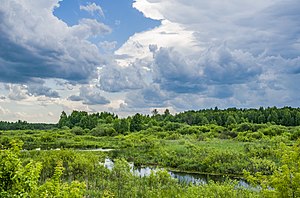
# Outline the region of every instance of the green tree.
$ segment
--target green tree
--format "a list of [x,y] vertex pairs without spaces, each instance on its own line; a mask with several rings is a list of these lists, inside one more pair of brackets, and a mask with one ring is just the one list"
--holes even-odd
[[130,127],[130,131],[135,132],[133,131],[138,131],[142,130],[143,126],[142,120],[143,122],[143,116],[140,114],[138,113],[134,115],[131,120]]
[[113,128],[117,131],[116,132],[123,134],[124,134],[130,130],[130,121],[129,123],[128,119],[122,118],[124,119],[115,119],[113,124]]
[[266,123],[266,120],[264,115],[262,113],[260,116],[259,114],[258,121],[257,121],[259,124]]
[[71,128],[75,126],[79,126],[80,122],[82,118],[82,117],[87,116],[88,116],[88,113],[83,111],[73,111],[69,117],[70,122],[71,124]]
[[95,116],[91,115],[86,115],[88,116],[83,116],[80,121],[79,126],[83,128],[84,129],[92,129],[96,127],[97,123],[97,118]]
[[201,125],[205,125],[209,124],[209,122],[207,118],[208,117],[203,116],[201,119]]
[[290,109],[284,109],[283,112],[281,122],[282,125],[288,126],[292,126],[294,123],[294,121],[289,110]]
[[271,111],[271,112],[268,117],[267,120],[269,122],[273,122],[277,124],[278,124],[278,113],[277,115],[276,111]]
[[165,109],[164,114],[165,118],[166,117],[171,114],[169,109]]
[[227,119],[226,124],[228,126],[234,124],[236,124],[236,122],[235,118],[231,115],[229,115]]
[[60,118],[58,124],[59,128],[62,128],[64,126],[68,126],[68,128],[70,124],[68,118],[67,114],[63,111],[62,112],[60,116]]
[[295,116],[295,125],[298,126],[300,125],[300,112],[297,112]]
[[158,115],[159,113],[157,109],[154,109],[152,112],[152,114],[154,117]]

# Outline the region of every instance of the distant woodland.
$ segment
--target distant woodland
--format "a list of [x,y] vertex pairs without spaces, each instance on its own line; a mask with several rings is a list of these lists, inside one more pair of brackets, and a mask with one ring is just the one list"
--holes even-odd
[[133,116],[130,116],[126,118],[120,118],[115,114],[107,112],[89,114],[83,111],[73,111],[69,116],[63,111],[57,124],[33,123],[29,123],[25,121],[18,120],[17,122],[12,122],[0,121],[0,130],[14,130],[35,129],[44,130],[56,128],[67,127],[71,128],[76,127],[80,127],[83,129],[94,129],[98,124],[105,123],[114,123],[113,128],[117,131],[127,132],[128,131],[139,131],[149,126],[156,125],[161,122],[166,123],[182,123],[190,125],[199,125],[214,124],[220,126],[227,126],[231,124],[249,123],[258,124],[264,124],[268,123],[285,126],[300,126],[300,108],[285,107],[283,108],[272,107],[255,109],[244,109],[230,108],[222,110],[217,108],[211,109],[207,109],[195,111],[188,111],[172,115],[168,109],[165,110],[163,114],[159,114],[155,108],[152,112],[152,115],[143,115],[138,113]]

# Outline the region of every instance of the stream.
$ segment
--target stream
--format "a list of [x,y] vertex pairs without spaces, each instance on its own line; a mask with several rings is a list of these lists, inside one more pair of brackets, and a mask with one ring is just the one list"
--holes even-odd
[[[168,171],[171,177],[176,179],[181,183],[189,184],[200,185],[206,184],[211,180],[215,182],[224,182],[227,176],[196,173],[192,173],[176,171]],[[152,171],[155,172],[159,170],[163,170],[165,168],[157,168],[152,166],[138,167],[134,166],[133,162],[129,162],[130,167],[133,174],[137,176],[143,177],[148,176],[150,175]],[[229,177],[229,179],[233,179],[237,181],[238,182],[237,187],[241,187],[249,189],[256,191],[260,189],[259,187],[254,187],[249,184],[243,179],[239,178],[235,178]],[[111,171],[115,163],[111,160],[112,159],[107,158],[106,158],[104,162],[104,163],[99,162]],[[95,149],[77,150],[80,151],[95,151],[108,152],[113,150],[115,149],[107,149],[97,148],[99,149]],[[37,147],[36,151],[40,151],[42,149],[38,148]],[[59,149],[50,149],[53,150],[61,150]]]
[[[181,183],[189,184],[191,183],[195,185],[200,185],[207,184],[209,180],[211,180],[217,182],[224,182],[226,179],[226,177],[221,175],[213,175],[196,173],[178,172],[172,171],[168,171],[171,177],[176,179]],[[130,167],[131,171],[134,175],[142,177],[149,176],[153,170],[155,172],[159,170],[162,170],[164,168],[149,167],[151,166],[141,167],[136,167],[133,162],[129,162]],[[255,188],[250,185],[244,180],[240,178],[238,179],[234,179],[238,182],[237,187],[241,187],[249,189],[257,190],[257,188]],[[107,158],[106,158],[104,163],[102,163],[104,166],[110,170],[112,170],[114,163],[111,159]]]

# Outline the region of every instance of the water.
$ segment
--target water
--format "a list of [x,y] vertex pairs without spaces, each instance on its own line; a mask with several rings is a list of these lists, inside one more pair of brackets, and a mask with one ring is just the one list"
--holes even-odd
[[[171,177],[177,179],[180,183],[191,184],[200,185],[207,184],[209,180],[211,180],[217,182],[221,182],[226,180],[226,177],[219,175],[212,175],[196,173],[190,173],[182,172],[168,171]],[[129,165],[132,173],[137,176],[141,177],[150,176],[151,172],[156,172],[159,170],[163,170],[163,168],[149,167],[136,167],[135,168],[134,163],[130,162]],[[104,163],[100,163],[102,164],[111,171],[113,169],[114,163],[111,159],[107,158],[106,158]],[[248,188],[248,189],[252,188],[245,180],[241,179],[236,179],[238,182],[237,187],[241,187]]]
[[96,149],[86,149],[84,150],[80,149],[76,151],[93,151],[98,152],[96,151],[105,152],[109,152],[114,150],[116,149],[107,149],[100,148]]
[[[86,151],[99,152],[97,151],[104,152],[109,152],[114,150],[116,149],[108,149],[98,148],[96,149],[76,149],[76,151]],[[42,151],[41,148],[37,148],[35,149],[32,150],[38,151]],[[57,149],[49,149],[52,150],[56,150],[58,151],[62,149],[58,148],[55,148]],[[23,150],[21,151],[28,151],[25,149]],[[45,151],[49,151],[47,150],[42,150]]]

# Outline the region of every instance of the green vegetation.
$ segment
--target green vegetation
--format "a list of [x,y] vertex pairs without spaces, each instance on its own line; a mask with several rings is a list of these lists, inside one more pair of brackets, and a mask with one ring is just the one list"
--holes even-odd
[[[74,111],[69,115],[63,112],[58,124],[45,129],[17,128],[19,130],[0,130],[0,137],[1,150],[0,159],[0,197],[52,197],[300,197],[300,136],[300,109],[286,107],[279,109],[274,107],[265,109],[229,109],[225,110],[213,109],[197,111],[192,111],[171,115],[167,109],[163,115],[154,110],[152,116],[137,114],[131,117],[121,118],[113,114],[105,112],[93,114],[89,114],[85,112]],[[223,182],[210,181],[204,185],[181,183],[170,176],[166,170],[211,174],[228,178]],[[135,166],[152,166],[164,168],[152,173],[148,176],[142,177],[132,174],[128,161],[134,162]],[[232,178],[244,178],[251,184],[251,188],[238,185]],[[114,159],[114,166],[111,171],[102,165],[106,158]],[[88,149],[109,148],[114,150],[106,152]]]
[[17,122],[14,122],[0,121],[0,130],[22,130],[26,129],[39,130],[47,130],[52,129],[57,127],[57,124],[53,124],[37,123],[29,123],[25,121],[18,120]]

